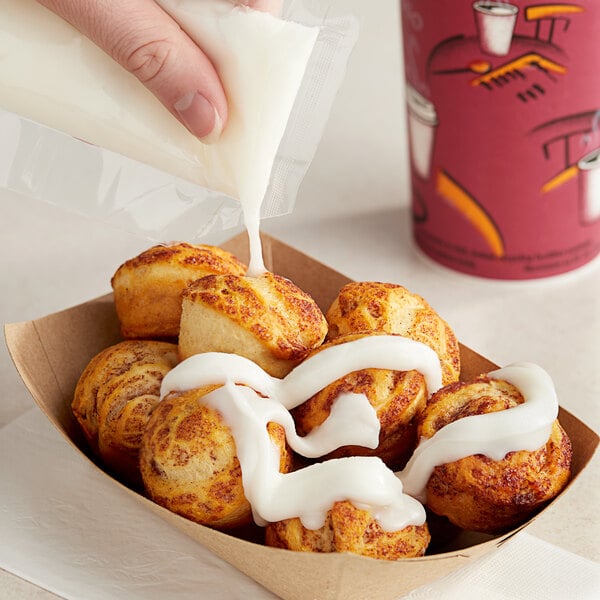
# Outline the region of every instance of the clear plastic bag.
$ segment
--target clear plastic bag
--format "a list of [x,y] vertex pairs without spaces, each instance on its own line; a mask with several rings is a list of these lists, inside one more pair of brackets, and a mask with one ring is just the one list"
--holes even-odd
[[[278,124],[269,123],[268,109],[255,121],[241,124],[252,138],[239,145],[235,111],[220,142],[207,147],[186,131],[141,84],[74,29],[32,0],[0,0],[0,131],[4,142],[0,150],[0,185],[156,241],[197,238],[239,225],[243,213],[238,200],[245,186],[265,187],[261,217],[291,213],[300,184],[315,152],[357,34],[357,21],[352,17],[324,17],[308,11],[305,3],[295,2],[285,5],[281,20],[253,11],[263,28],[255,33],[247,27],[247,55],[253,51],[252,35],[261,37],[262,58],[272,54],[279,61],[263,66],[263,71],[275,73],[268,81],[271,104],[282,98]],[[227,35],[235,35],[235,28],[221,27],[220,19],[231,19],[237,10],[228,0],[161,0],[167,10],[193,8],[195,2],[217,6],[218,31],[213,41],[220,51],[227,46]],[[285,72],[285,55],[294,58],[298,80],[278,83],[277,72]],[[256,103],[261,104],[261,89],[254,87]],[[256,155],[262,157],[259,166],[251,164]],[[236,101],[222,76],[230,100]],[[267,143],[261,133],[269,131]],[[307,55],[297,59],[296,51]],[[234,94],[245,93],[243,86]],[[44,37],[35,35],[43,29]]]

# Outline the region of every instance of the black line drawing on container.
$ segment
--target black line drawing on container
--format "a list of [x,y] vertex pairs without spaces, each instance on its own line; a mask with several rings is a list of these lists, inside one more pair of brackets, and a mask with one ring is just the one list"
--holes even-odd
[[592,110],[563,116],[538,125],[529,132],[529,136],[539,143],[544,159],[556,165],[554,174],[540,186],[540,193],[545,195],[575,179],[578,185],[579,219],[582,225],[590,225],[600,219],[600,108]]
[[[447,76],[471,72],[475,77],[469,84],[492,92],[496,90],[521,84],[513,96],[520,102],[525,103],[542,99],[546,96],[549,86],[560,81],[561,76],[568,72],[567,58],[556,40],[569,29],[572,18],[584,12],[584,7],[569,3],[529,5],[523,8],[521,14],[516,6],[507,2],[495,2],[482,0],[473,4],[477,35],[458,34],[444,39],[434,47],[428,58],[428,76]],[[522,18],[522,23],[517,34],[515,29],[518,18]],[[533,26],[529,32],[528,25]],[[498,58],[504,59],[500,64]]]

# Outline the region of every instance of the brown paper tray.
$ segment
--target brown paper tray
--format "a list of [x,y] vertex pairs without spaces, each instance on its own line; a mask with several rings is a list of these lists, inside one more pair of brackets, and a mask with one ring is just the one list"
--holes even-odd
[[[322,554],[300,553],[266,547],[199,525],[170,512],[113,480],[135,497],[140,503],[282,598],[290,600],[305,600],[309,598],[332,599],[394,598],[454,571],[496,548],[529,523],[501,536],[494,537],[475,534],[450,532],[446,551],[429,556],[395,562],[376,560],[349,554]],[[41,409],[77,452],[81,452],[96,464],[71,413],[70,405],[75,384],[89,359],[101,350],[121,339],[111,294],[33,321],[5,325],[5,332],[8,348],[24,383]],[[341,286],[348,282],[348,278],[277,240],[265,235],[263,239],[265,262],[272,271],[285,276],[310,293],[324,310],[330,305]],[[590,460],[598,443],[598,435],[579,420],[561,407],[559,419],[572,440],[574,454],[572,482]],[[461,345],[462,378],[467,379],[497,367],[493,363],[466,347]],[[246,235],[240,235],[223,245],[244,260],[248,259]]]

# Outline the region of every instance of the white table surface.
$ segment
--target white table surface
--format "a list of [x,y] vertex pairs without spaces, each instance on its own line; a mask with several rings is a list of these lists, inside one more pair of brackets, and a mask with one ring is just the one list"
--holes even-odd
[[[360,19],[361,34],[316,156],[301,188],[293,214],[264,221],[262,229],[352,278],[398,282],[425,297],[453,327],[460,340],[500,365],[522,360],[537,362],[549,371],[555,381],[561,404],[595,430],[600,431],[600,265],[598,260],[582,270],[559,279],[524,283],[490,281],[463,276],[438,267],[420,255],[411,240],[398,6],[396,0],[330,0],[327,5],[356,14]],[[1,281],[0,310],[3,322],[29,320],[110,292],[109,280],[117,265],[148,247],[147,241],[4,190],[0,190]],[[564,498],[531,525],[530,533],[574,553],[600,561],[600,522],[596,516],[600,498],[597,480],[599,459],[597,455]],[[0,405],[0,428],[34,406],[3,346],[0,350],[0,375],[5,389]],[[0,568],[0,598],[54,598],[52,594]]]

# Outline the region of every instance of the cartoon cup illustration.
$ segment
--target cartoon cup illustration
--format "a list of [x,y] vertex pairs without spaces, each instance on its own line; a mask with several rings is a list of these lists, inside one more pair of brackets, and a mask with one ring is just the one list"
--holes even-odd
[[438,119],[434,105],[420,94],[415,88],[407,84],[406,94],[407,100],[409,141],[413,165],[418,175],[424,179],[429,178],[436,128],[438,124]]
[[600,147],[584,157],[578,162],[579,174],[579,200],[581,221],[586,224],[590,224],[600,218]]
[[507,55],[510,49],[512,38],[517,16],[519,9],[513,5],[505,2],[480,0],[474,3],[473,6],[477,28],[480,46],[483,52],[492,55],[499,56],[503,56]]

